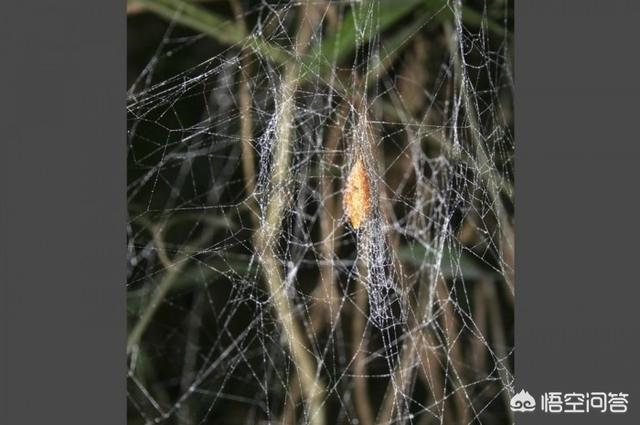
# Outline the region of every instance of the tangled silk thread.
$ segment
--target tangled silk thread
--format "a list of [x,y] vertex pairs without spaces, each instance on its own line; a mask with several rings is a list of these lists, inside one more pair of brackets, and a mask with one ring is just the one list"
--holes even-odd
[[362,159],[358,159],[354,165],[347,179],[344,197],[344,208],[348,219],[354,229],[359,229],[363,222],[366,220],[371,208],[370,181]]

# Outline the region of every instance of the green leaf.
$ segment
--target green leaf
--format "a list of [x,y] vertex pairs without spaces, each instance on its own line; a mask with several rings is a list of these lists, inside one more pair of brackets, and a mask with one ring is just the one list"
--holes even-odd
[[165,18],[205,34],[226,45],[245,45],[250,47],[258,53],[263,55],[277,63],[284,63],[290,55],[284,49],[266,42],[259,37],[254,35],[246,34],[242,26],[231,19],[218,15],[206,9],[183,0],[134,0],[149,10]]
[[[312,50],[306,62],[304,76],[318,75],[333,65],[343,63],[356,48],[368,42],[378,34],[389,28],[420,5],[427,9],[417,19],[384,42],[382,51],[385,58],[403,46],[422,25],[437,14],[442,13],[442,17],[450,19],[453,13],[444,0],[363,0],[351,8],[346,14],[337,32],[326,36],[324,40]],[[241,25],[232,20],[184,0],[134,0],[149,10],[167,19],[205,34],[226,45],[240,45],[249,47],[262,56],[278,64],[282,64],[291,59],[292,55],[284,49],[267,41],[255,34],[247,34]],[[480,26],[484,24],[489,31],[503,36],[508,33],[502,26],[468,7],[463,7],[463,20],[467,25]]]
[[325,38],[321,44],[315,48],[311,56],[315,60],[330,64],[334,62],[340,63],[359,46],[367,42],[377,34],[383,31],[406,15],[416,6],[425,0],[382,0],[378,1],[363,1],[352,8],[346,15],[337,32]]
[[[473,257],[472,254],[464,249],[454,251],[449,247],[445,247],[442,253],[439,268],[444,278],[455,278],[476,279],[492,274],[493,272],[490,268],[484,269],[478,264],[478,260]],[[425,264],[435,266],[437,261],[437,252],[433,249],[428,249],[419,244],[401,245],[397,251],[398,257],[403,261],[417,267],[425,266]]]
[[[170,288],[170,293],[185,292],[191,291],[199,287],[207,286],[211,284],[221,277],[228,275],[244,275],[249,271],[250,257],[238,254],[234,255],[228,254],[224,257],[217,258],[208,264],[201,262],[197,262],[181,271]],[[150,292],[151,292],[147,286],[133,291],[127,291],[127,307],[131,313],[137,312],[140,307],[148,301]],[[155,279],[162,280],[162,273],[159,273]]]
[[217,15],[191,3],[180,0],[136,0],[136,2],[142,5],[146,8],[169,20],[173,20],[198,31],[211,36],[222,43],[229,44],[242,43],[246,36],[241,26],[230,20]]

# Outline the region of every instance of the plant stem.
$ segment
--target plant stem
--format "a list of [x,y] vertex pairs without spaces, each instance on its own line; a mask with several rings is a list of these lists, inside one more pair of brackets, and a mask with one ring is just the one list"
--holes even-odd
[[[456,31],[452,28],[450,23],[445,23],[445,31],[450,43],[450,50],[453,60],[455,75],[459,85],[460,96],[464,107],[465,115],[470,127],[470,138],[473,145],[478,163],[475,169],[482,170],[494,170],[495,168],[487,154],[476,110],[469,92],[467,77],[462,55],[462,47],[457,35],[462,32],[462,13],[460,1],[454,1]],[[514,271],[514,234],[512,226],[508,219],[508,215],[503,201],[500,195],[500,185],[492,178],[487,178],[488,191],[495,209],[495,215],[499,224],[500,237],[499,246],[501,261],[500,265],[508,287],[513,297],[515,276]],[[454,128],[458,122],[453,122]]]
[[193,247],[179,259],[175,260],[169,260],[166,256],[165,251],[158,234],[154,232],[154,237],[161,260],[168,268],[161,281],[156,287],[151,295],[151,299],[142,315],[130,333],[127,340],[126,351],[129,354],[137,347],[151,320],[162,303],[166,295],[172,287],[180,273],[189,261],[190,257],[196,252],[198,248],[211,239],[216,230],[214,225],[206,228]]
[[294,108],[295,93],[298,89],[302,58],[308,47],[313,31],[319,20],[319,15],[308,1],[300,10],[295,45],[295,58],[286,64],[277,104],[277,118],[271,178],[271,189],[264,221],[255,236],[255,247],[259,255],[264,274],[276,313],[289,347],[308,408],[308,422],[313,425],[325,425],[325,414],[323,404],[325,390],[320,378],[316,376],[316,365],[305,342],[304,332],[299,322],[294,320],[294,313],[292,304],[288,297],[282,271],[276,254],[277,244],[286,207],[289,200],[288,187],[290,156],[293,134]]
[[[240,122],[241,158],[243,175],[245,182],[245,191],[252,222],[256,229],[259,225],[256,204],[251,197],[254,193],[256,181],[255,162],[255,157],[252,143],[253,131],[251,83],[250,83],[253,73],[251,49],[247,48],[243,48],[240,53],[241,57],[240,61],[241,65],[238,91]],[[230,3],[239,25],[244,33],[248,33],[248,30],[242,7],[239,0],[231,0]]]
[[355,295],[356,308],[354,308],[354,315],[352,323],[352,329],[354,341],[353,344],[355,350],[353,363],[354,383],[354,395],[355,409],[358,415],[360,422],[364,425],[375,425],[375,417],[368,393],[366,378],[367,370],[366,356],[368,345],[367,317],[368,299],[366,285],[363,277],[366,276],[366,266],[360,262],[360,277],[356,278],[357,283],[357,287]]

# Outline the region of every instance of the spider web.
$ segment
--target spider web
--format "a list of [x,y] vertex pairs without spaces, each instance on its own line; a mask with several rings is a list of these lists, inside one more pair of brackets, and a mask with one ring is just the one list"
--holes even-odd
[[[130,17],[130,68],[134,69],[128,94],[128,377],[129,423],[215,424],[292,423],[327,424],[512,424],[509,401],[513,392],[513,147],[512,3],[508,1],[404,1],[221,2],[197,4],[146,0],[141,4],[165,17],[165,21],[149,13]],[[349,174],[359,160],[364,166],[368,183],[363,224],[355,227],[343,205]],[[220,17],[212,33],[191,31],[183,26],[194,10]],[[132,25],[139,19],[152,54],[131,48],[142,31]],[[173,5],[170,13],[156,5]]]

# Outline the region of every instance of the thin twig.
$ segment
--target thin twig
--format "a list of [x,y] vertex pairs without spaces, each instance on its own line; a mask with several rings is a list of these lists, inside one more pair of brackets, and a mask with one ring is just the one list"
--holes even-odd
[[299,322],[294,319],[294,312],[285,287],[281,268],[276,255],[277,241],[280,234],[282,221],[288,201],[288,178],[293,131],[294,111],[294,98],[299,84],[300,62],[309,45],[313,31],[317,25],[318,15],[309,2],[305,2],[303,7],[299,11],[299,18],[295,44],[295,58],[285,65],[284,75],[277,104],[278,121],[276,126],[271,181],[272,188],[268,202],[265,219],[256,235],[254,244],[259,255],[263,271],[277,316],[297,368],[297,374],[307,404],[309,424],[322,425],[326,422],[323,403],[325,394],[325,388],[320,378],[316,376],[316,367],[315,362],[309,351]]
[[[320,224],[321,260],[325,260],[319,267],[320,271],[318,281],[312,293],[311,297],[314,301],[309,313],[309,322],[311,334],[314,338],[332,322],[337,312],[340,300],[338,291],[335,271],[333,261],[327,261],[335,256],[335,242],[341,232],[336,226],[337,218],[341,216],[340,205],[332,196],[333,185],[330,178],[326,173],[324,161],[321,165],[320,194],[325,207],[320,209]],[[343,101],[342,106],[338,108],[335,119],[336,123],[328,132],[325,150],[326,156],[326,165],[331,166],[335,160],[335,153],[345,125],[348,109],[348,103]],[[294,421],[296,404],[300,393],[294,385],[293,391],[288,392],[288,403],[283,414],[283,423],[288,424]]]
[[[254,150],[252,145],[253,133],[251,79],[253,75],[252,56],[252,51],[247,47],[242,47],[240,54],[241,58],[240,63],[239,87],[238,91],[240,122],[241,156],[243,175],[245,182],[245,191],[252,222],[256,229],[259,225],[256,203],[252,197],[255,189],[256,181],[255,158]],[[242,7],[239,0],[229,0],[237,22],[245,34],[249,33],[248,28]]]
[[325,169],[334,165],[336,153],[346,120],[348,111],[348,103],[343,101],[336,114],[335,125],[329,129],[325,149],[326,158],[321,162],[320,181],[319,185],[321,200],[325,207],[320,207],[320,238],[321,242],[320,249],[321,259],[326,260],[320,266],[319,280],[313,293],[313,298],[324,301],[313,305],[311,313],[311,323],[314,328],[314,333],[318,333],[333,316],[333,312],[339,301],[339,296],[336,285],[336,275],[332,259],[335,254],[335,241],[340,237],[340,231],[337,227],[336,223],[341,214],[340,204],[333,195],[333,189],[332,179]]
[[[195,374],[195,370],[197,362],[199,346],[198,346],[202,315],[202,310],[204,305],[206,289],[201,289],[195,296],[192,306],[189,321],[188,319],[184,359],[182,369],[182,373],[180,381],[181,394],[187,393],[192,384]],[[187,423],[194,423],[190,403],[186,402],[181,410],[181,416],[185,419]]]
[[491,334],[493,341],[493,348],[497,357],[496,362],[498,371],[502,384],[505,389],[502,393],[503,399],[506,405],[506,410],[513,423],[513,414],[510,407],[510,399],[514,394],[512,382],[513,378],[512,374],[509,369],[508,360],[507,344],[505,334],[505,329],[502,318],[502,314],[497,303],[498,296],[495,284],[491,281],[480,282],[485,293],[486,302],[489,307],[489,313],[491,330]]
[[[476,169],[481,170],[494,170],[494,166],[487,155],[480,126],[476,108],[473,103],[469,89],[462,54],[463,47],[457,35],[462,33],[462,7],[460,1],[456,0],[454,4],[454,19],[456,27],[455,32],[449,22],[445,22],[445,31],[448,38],[450,51],[453,59],[455,75],[459,85],[459,95],[464,105],[465,115],[470,127],[470,138],[473,144],[478,163]],[[514,234],[512,226],[509,220],[506,208],[500,194],[500,188],[499,183],[490,178],[488,182],[488,191],[495,209],[495,214],[500,226],[500,239],[499,244],[500,256],[502,260],[500,265],[507,284],[513,296],[515,275],[514,270]],[[454,128],[458,124],[454,122]]]
[[[172,259],[164,258],[163,262],[167,263],[168,267],[160,282],[153,291],[151,298],[144,312],[129,334],[127,341],[126,350],[129,355],[138,345],[151,320],[162,303],[167,294],[173,286],[180,273],[188,263],[191,258],[203,244],[211,240],[215,232],[215,227],[211,226],[205,229],[194,245],[177,259]],[[158,251],[163,253],[159,255],[161,259],[164,254],[164,247],[161,243],[158,247]],[[162,240],[156,235],[156,243]]]
[[366,355],[368,344],[367,316],[366,316],[368,300],[366,285],[362,278],[367,271],[362,270],[357,279],[357,286],[355,293],[356,308],[354,310],[354,315],[352,324],[352,328],[354,343],[354,364],[353,368],[354,374],[354,399],[356,411],[360,422],[364,425],[375,425],[375,419],[374,411],[371,405],[368,393],[366,376],[367,372]]

